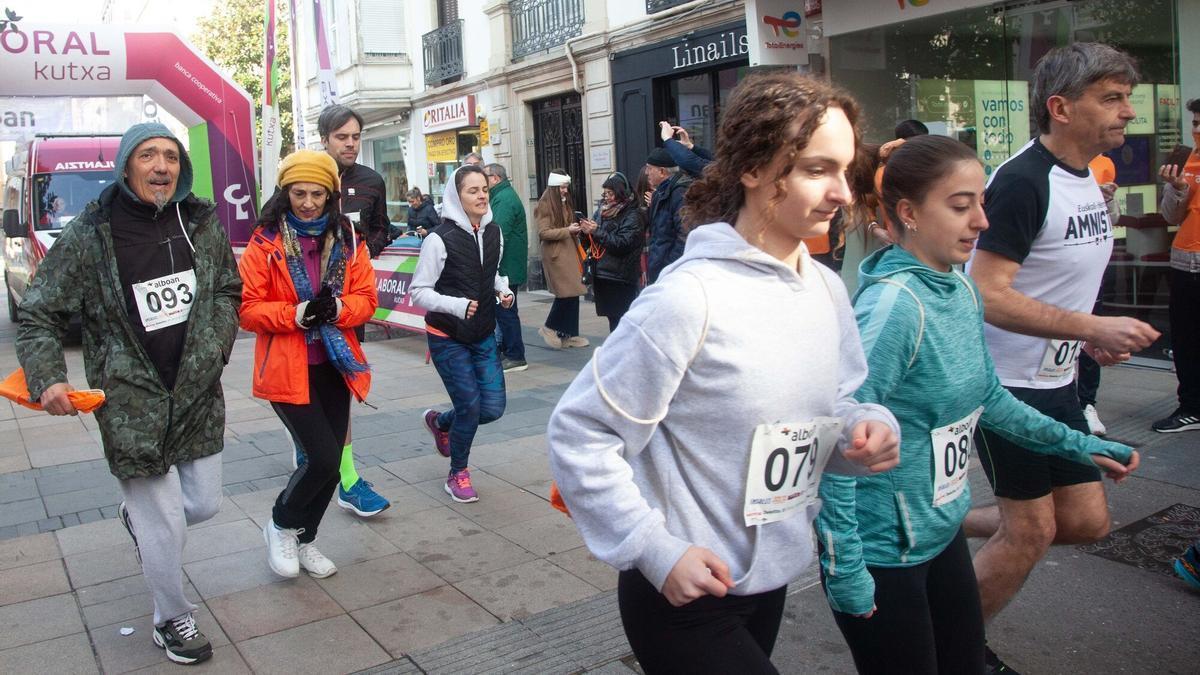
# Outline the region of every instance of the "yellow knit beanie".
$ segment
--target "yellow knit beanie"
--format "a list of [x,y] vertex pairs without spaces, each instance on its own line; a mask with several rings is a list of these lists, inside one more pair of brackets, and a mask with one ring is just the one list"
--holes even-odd
[[333,158],[324,151],[306,150],[297,150],[284,158],[279,164],[277,184],[282,187],[301,182],[315,183],[323,186],[332,192],[338,191],[340,187],[337,164]]

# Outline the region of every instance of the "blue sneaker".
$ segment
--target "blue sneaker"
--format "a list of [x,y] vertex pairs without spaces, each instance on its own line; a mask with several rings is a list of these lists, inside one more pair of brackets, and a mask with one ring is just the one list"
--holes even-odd
[[1193,544],[1184,553],[1181,557],[1175,560],[1174,564],[1174,568],[1178,576],[1195,588],[1200,589],[1200,553],[1197,549],[1197,546]]
[[300,443],[294,441],[293,466],[293,470],[299,469],[299,468],[307,463],[307,458],[303,448]]
[[360,517],[368,517],[373,516],[389,508],[390,502],[373,490],[372,484],[360,478],[347,492],[339,483],[337,502],[339,506],[353,512]]

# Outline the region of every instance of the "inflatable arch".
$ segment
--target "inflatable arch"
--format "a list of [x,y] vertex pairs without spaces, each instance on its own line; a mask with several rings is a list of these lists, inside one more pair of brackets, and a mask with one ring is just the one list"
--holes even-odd
[[34,27],[24,25],[0,33],[0,96],[96,96],[147,95],[189,128],[189,153],[195,169],[194,192],[217,203],[219,216],[234,244],[246,243],[253,226],[257,198],[253,102],[247,93],[184,40],[172,32],[109,25],[89,26],[45,25]]

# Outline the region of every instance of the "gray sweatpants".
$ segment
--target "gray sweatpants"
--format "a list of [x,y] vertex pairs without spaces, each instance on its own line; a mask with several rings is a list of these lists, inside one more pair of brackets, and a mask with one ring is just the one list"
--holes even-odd
[[194,461],[177,463],[164,475],[119,481],[141,556],[143,574],[154,600],[154,625],[158,625],[198,609],[184,596],[182,578],[182,554],[186,540],[187,526],[202,522],[216,515],[220,508],[222,497],[222,467],[221,452]]

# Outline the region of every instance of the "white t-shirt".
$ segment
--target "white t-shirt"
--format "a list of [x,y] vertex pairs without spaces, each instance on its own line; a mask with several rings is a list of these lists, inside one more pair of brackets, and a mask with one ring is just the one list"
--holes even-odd
[[[1035,137],[993,173],[985,191],[985,210],[990,226],[980,237],[976,247],[1005,257],[1021,264],[1011,288],[1031,298],[1067,310],[1091,313],[1113,246],[1113,228],[1102,194],[1089,169],[1077,170],[1060,163]],[[989,324],[985,326],[985,338],[1001,383],[1009,387],[1051,389],[1073,384],[1074,365],[1079,355],[1079,341],[1052,340],[1010,332]]]

